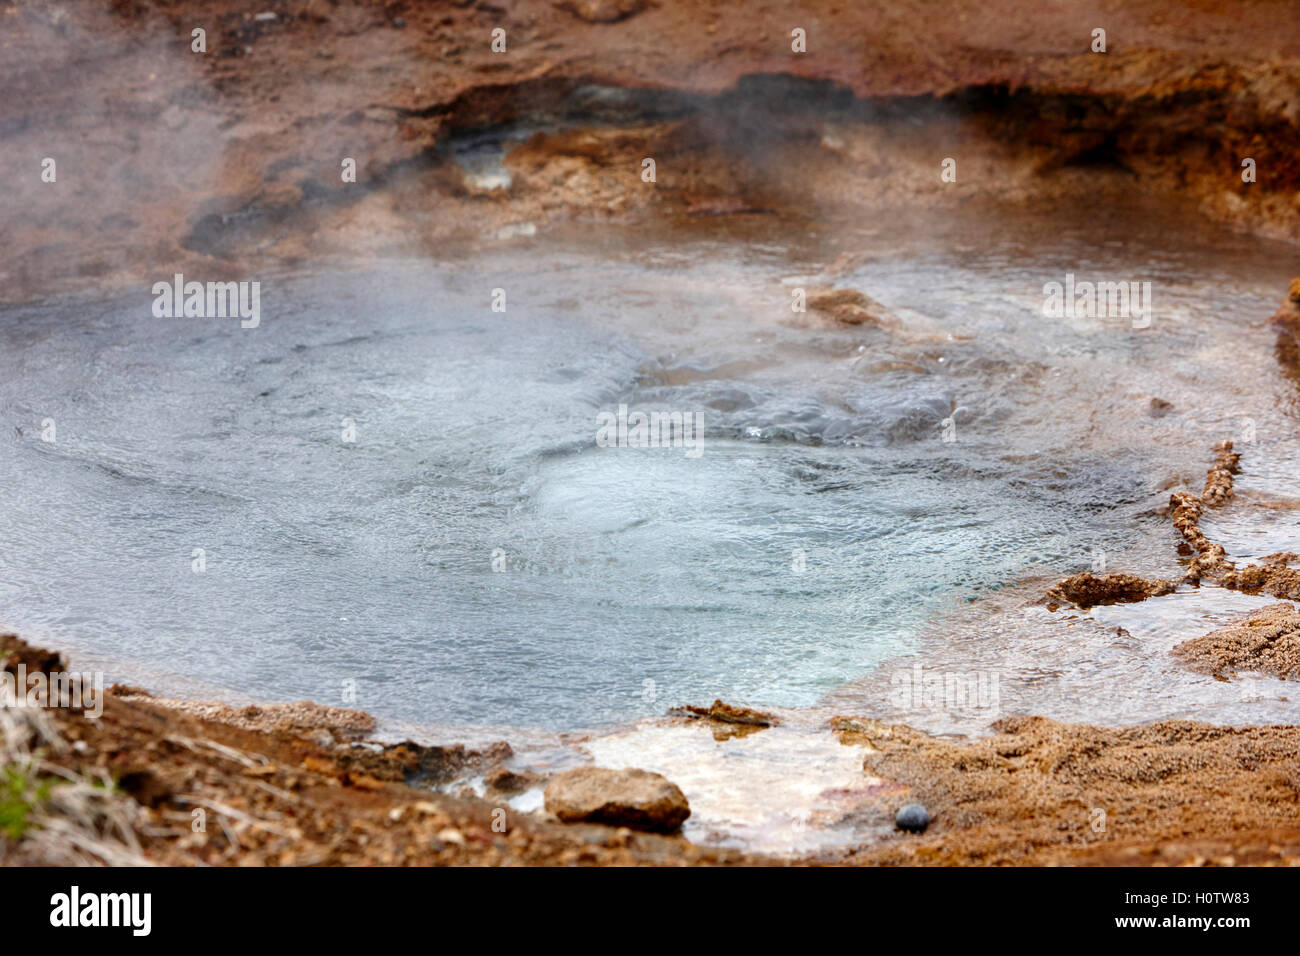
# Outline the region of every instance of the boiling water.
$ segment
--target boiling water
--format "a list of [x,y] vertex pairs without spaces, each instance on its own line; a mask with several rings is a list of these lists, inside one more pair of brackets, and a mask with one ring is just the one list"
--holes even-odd
[[[1077,219],[934,222],[901,238],[880,226],[816,235],[762,217],[645,237],[612,230],[599,240],[545,233],[433,262],[384,262],[345,270],[262,277],[260,328],[243,330],[236,319],[154,319],[147,290],[110,301],[35,305],[0,313],[0,488],[0,621],[30,637],[110,663],[110,673],[164,692],[194,680],[238,697],[354,703],[382,717],[439,726],[602,727],[716,697],[759,706],[810,707],[838,689],[865,713],[873,702],[850,688],[882,662],[916,650],[927,621],[1018,579],[1084,570],[1096,552],[1146,568],[1173,561],[1166,520],[1152,513],[1172,475],[1200,484],[1211,444],[1255,420],[1260,456],[1289,426],[1290,385],[1275,371],[1265,319],[1295,267],[1289,250],[1150,221],[1124,226]],[[791,292],[846,249],[860,259],[836,284],[865,290],[903,319],[904,335],[825,323],[791,312]],[[1152,327],[1135,330],[1126,318],[1045,318],[1042,285],[1066,276],[1153,282]],[[701,448],[599,447],[598,414],[619,408],[701,415]],[[1113,712],[1104,693],[1083,708],[1099,720]],[[492,311],[493,289],[505,290],[506,312]]]

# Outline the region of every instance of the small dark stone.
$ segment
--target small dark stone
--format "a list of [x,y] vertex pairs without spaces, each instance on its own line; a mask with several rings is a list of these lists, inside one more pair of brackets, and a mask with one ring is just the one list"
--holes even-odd
[[1172,411],[1173,407],[1172,403],[1157,397],[1151,397],[1149,408],[1149,413],[1152,417],[1159,418],[1164,417]]
[[404,29],[407,25],[405,20],[399,17],[392,20],[392,26],[396,29]]
[[929,825],[931,821],[930,815],[924,806],[918,803],[914,803],[901,807],[896,816],[896,825],[899,829],[910,832],[923,832]]

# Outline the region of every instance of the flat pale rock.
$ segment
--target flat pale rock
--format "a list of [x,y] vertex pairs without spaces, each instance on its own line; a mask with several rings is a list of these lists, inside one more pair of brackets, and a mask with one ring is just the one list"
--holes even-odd
[[691,814],[689,805],[681,790],[673,783],[657,773],[636,769],[614,770],[595,767],[584,767],[558,774],[545,789],[546,810],[565,823],[586,822],[656,832],[674,832]]
[[583,20],[592,23],[614,23],[640,12],[647,6],[647,0],[561,0],[555,5],[569,11]]

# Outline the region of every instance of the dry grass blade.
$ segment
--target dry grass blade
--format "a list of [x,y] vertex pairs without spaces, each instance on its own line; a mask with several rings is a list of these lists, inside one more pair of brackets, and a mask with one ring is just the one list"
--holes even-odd
[[136,832],[140,819],[140,807],[115,790],[108,778],[92,779],[46,760],[44,753],[65,753],[68,748],[51,716],[41,708],[15,706],[12,697],[0,703],[0,766],[5,776],[5,811],[10,830],[3,852],[8,861],[28,865],[75,866],[107,865],[112,866],[152,865],[142,855]]
[[228,759],[250,768],[258,768],[266,765],[270,762],[263,756],[254,754],[250,755],[231,747],[208,740],[196,740],[178,735],[168,735],[165,740],[182,746],[194,752],[200,752],[200,748],[206,748]]

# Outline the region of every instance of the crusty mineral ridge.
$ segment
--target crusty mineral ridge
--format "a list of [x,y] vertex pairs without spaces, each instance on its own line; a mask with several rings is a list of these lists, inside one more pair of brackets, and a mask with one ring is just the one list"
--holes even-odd
[[[1188,491],[1173,492],[1170,499],[1170,513],[1173,524],[1195,554],[1181,580],[1195,586],[1206,578],[1228,588],[1249,593],[1266,593],[1279,598],[1300,599],[1300,571],[1287,565],[1298,562],[1296,554],[1286,553],[1267,556],[1258,564],[1240,568],[1227,557],[1225,549],[1208,538],[1199,526],[1206,508],[1221,508],[1233,498],[1234,476],[1239,469],[1240,454],[1234,451],[1232,442],[1224,441],[1215,447],[1213,462],[1208,470],[1203,490],[1199,495]],[[1139,601],[1172,592],[1180,582],[1165,580],[1149,580],[1130,574],[1096,575],[1084,572],[1060,581],[1047,591],[1046,598],[1050,608],[1068,602],[1085,609],[1096,605]]]
[[1198,525],[1206,507],[1220,508],[1233,497],[1234,475],[1238,471],[1240,455],[1234,452],[1232,442],[1224,441],[1215,447],[1215,458],[1208,471],[1203,491],[1199,496],[1188,492],[1174,492],[1170,499],[1170,513],[1173,524],[1196,554],[1184,576],[1184,580],[1196,584],[1205,576],[1216,580],[1235,566],[1227,559],[1224,547],[1210,542]]
[[[1223,586],[1250,594],[1265,593],[1275,597],[1293,600],[1300,600],[1300,571],[1287,566],[1287,560],[1265,560],[1261,565],[1253,565],[1224,572],[1219,581]],[[1294,563],[1295,557],[1289,558]]]
[[1164,580],[1148,580],[1131,574],[1113,573],[1100,575],[1084,572],[1060,581],[1047,592],[1049,604],[1072,603],[1084,610],[1099,605],[1141,601],[1154,596],[1170,593],[1176,588],[1176,582]]
[[1290,552],[1266,556],[1259,564],[1240,567],[1228,558],[1223,547],[1210,541],[1200,529],[1199,524],[1205,507],[1221,507],[1233,497],[1233,475],[1237,472],[1240,454],[1233,452],[1232,443],[1225,441],[1216,447],[1216,457],[1208,472],[1203,492],[1199,497],[1186,492],[1173,493],[1170,501],[1173,523],[1196,554],[1184,575],[1184,581],[1198,585],[1203,577],[1231,589],[1253,594],[1263,592],[1283,599],[1300,599],[1300,571],[1287,566],[1297,561],[1297,556]]

